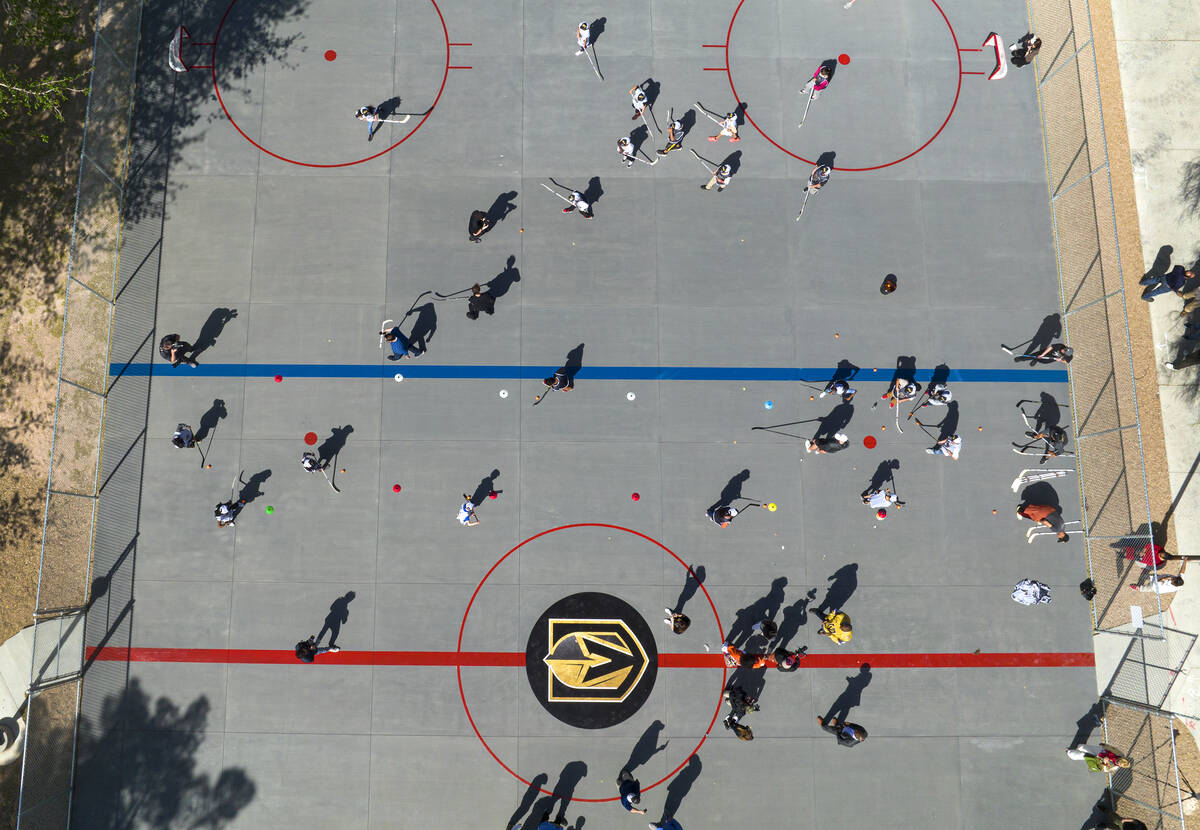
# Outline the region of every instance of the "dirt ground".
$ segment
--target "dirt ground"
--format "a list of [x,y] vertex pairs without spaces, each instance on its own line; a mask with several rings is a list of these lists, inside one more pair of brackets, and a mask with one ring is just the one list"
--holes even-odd
[[[0,642],[31,623],[35,605],[42,524],[51,445],[63,310],[86,97],[82,93],[67,103],[61,123],[51,117],[21,121],[0,142],[0,402],[0,457],[5,475],[0,476],[0,569],[5,585],[4,601],[0,605]],[[77,38],[53,55],[21,55],[0,46],[0,59],[9,64],[87,68],[91,59],[92,4],[81,5]],[[19,765],[0,770],[0,826],[15,825],[15,802]],[[41,142],[36,133],[44,133],[49,140]]]

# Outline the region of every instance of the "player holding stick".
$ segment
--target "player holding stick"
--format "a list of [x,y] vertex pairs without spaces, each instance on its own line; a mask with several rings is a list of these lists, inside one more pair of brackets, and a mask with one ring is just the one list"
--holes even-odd
[[628,90],[631,96],[634,113],[631,120],[635,121],[641,119],[652,136],[656,135],[651,127],[645,117],[645,111],[649,104],[646,94],[641,85],[637,85]]
[[657,163],[657,159],[649,160],[637,157],[630,138],[626,136],[617,140],[617,148],[621,158],[627,167],[632,167],[635,160],[652,166]]
[[818,191],[829,181],[832,169],[829,165],[817,165],[812,172],[804,189],[805,195],[798,215],[795,221],[799,221],[803,214],[809,196]]
[[[592,53],[588,51],[591,34],[588,22],[580,22],[577,28],[577,42],[579,49],[574,55],[585,54],[594,72],[599,80],[604,81],[603,77],[598,68],[597,62],[593,58]],[[594,51],[594,45],[591,50]]]
[[724,163],[718,166],[713,165],[702,158],[694,149],[690,150],[697,159],[711,176],[707,184],[701,185],[701,189],[710,190],[716,185],[717,192],[723,191],[728,184],[732,174],[732,169],[731,165]]
[[594,217],[589,203],[584,200],[582,193],[572,190],[569,198],[559,193],[543,182],[542,186],[557,197],[568,203],[568,207],[562,209],[562,213],[569,213],[578,210],[581,215],[589,219]]
[[724,119],[719,119],[714,116],[697,101],[696,106],[700,109],[702,113],[720,127],[720,131],[717,135],[708,137],[708,140],[715,142],[724,136],[728,136],[731,143],[739,142],[742,139],[738,136],[737,125],[737,115],[733,112],[728,113]]
[[682,122],[673,118],[673,109],[669,111],[669,121],[667,133],[667,143],[665,148],[656,152],[660,156],[666,156],[670,151],[681,149],[682,145],[682,141],[685,136],[685,131]]

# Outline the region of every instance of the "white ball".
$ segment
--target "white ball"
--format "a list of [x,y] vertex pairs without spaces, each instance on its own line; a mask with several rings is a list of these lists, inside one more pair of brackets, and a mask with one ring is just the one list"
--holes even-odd
[[505,389],[501,389],[498,394],[500,398],[504,399],[508,397],[508,390]]
[[394,375],[394,380],[397,382],[401,382],[405,379],[401,373],[398,373]]
[[628,392],[626,396],[628,401],[632,401],[636,399],[636,396],[634,392]]

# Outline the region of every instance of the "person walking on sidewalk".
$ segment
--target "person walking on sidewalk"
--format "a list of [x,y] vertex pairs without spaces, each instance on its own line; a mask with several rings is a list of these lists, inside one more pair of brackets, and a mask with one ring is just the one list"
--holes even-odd
[[335,645],[325,646],[321,646],[317,643],[316,636],[313,635],[305,641],[297,643],[295,647],[295,655],[298,660],[305,663],[313,663],[318,655],[328,652],[335,653],[340,652],[341,648]]
[[817,721],[819,726],[825,731],[835,735],[839,746],[852,747],[859,745],[867,739],[868,735],[864,727],[832,717],[827,720],[818,716]]
[[1141,279],[1141,284],[1146,285],[1141,297],[1148,302],[1153,302],[1155,296],[1171,291],[1185,301],[1179,313],[1182,316],[1190,311],[1190,307],[1196,300],[1197,284],[1193,283],[1189,289],[1187,284],[1195,278],[1195,273],[1177,264],[1171,271],[1160,276],[1155,275]]
[[1152,574],[1148,583],[1141,585],[1134,583],[1129,586],[1131,590],[1138,592],[1153,593],[1161,595],[1178,591],[1184,584],[1183,572],[1186,570],[1187,560],[1185,559],[1178,575],[1168,575],[1160,573]]

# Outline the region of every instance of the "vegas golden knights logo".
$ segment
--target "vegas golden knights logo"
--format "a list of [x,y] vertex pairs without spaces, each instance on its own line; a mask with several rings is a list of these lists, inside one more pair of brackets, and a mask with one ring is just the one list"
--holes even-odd
[[604,729],[630,718],[650,698],[657,678],[658,652],[653,632],[636,608],[614,595],[595,592],[582,592],[563,597],[548,606],[531,626],[525,652],[526,673],[532,694],[549,714],[565,724],[584,729]]
[[547,676],[547,700],[556,702],[621,703],[637,687],[649,663],[645,649],[624,620],[616,619],[573,619],[551,618],[546,621],[549,647],[543,661],[549,669]]

